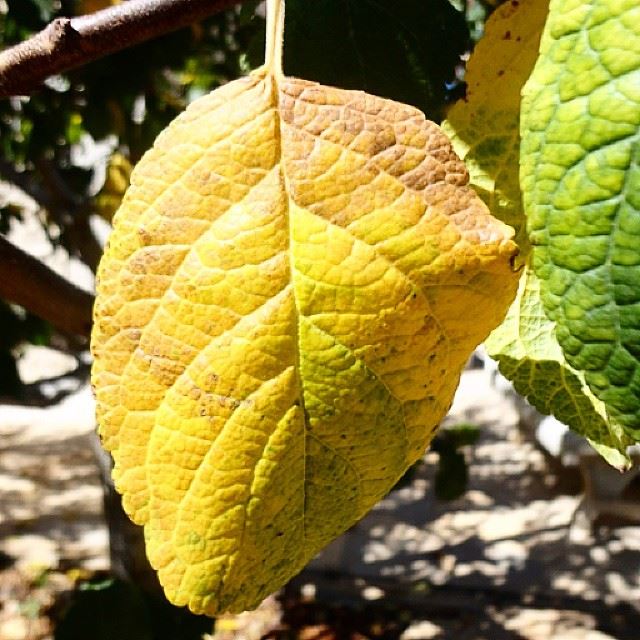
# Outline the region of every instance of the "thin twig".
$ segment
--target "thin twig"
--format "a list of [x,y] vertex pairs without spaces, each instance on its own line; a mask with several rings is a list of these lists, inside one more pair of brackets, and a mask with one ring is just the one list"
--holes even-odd
[[36,258],[15,246],[0,234],[0,298],[22,306],[31,312],[49,322],[62,333],[88,337],[91,329],[92,317],[93,295],[73,284],[49,268]]
[[109,54],[183,27],[215,14],[243,0],[131,0],[89,15],[72,18],[58,18],[41,31],[25,41],[0,53],[0,98],[16,95],[26,95],[34,91],[48,77],[85,64]]

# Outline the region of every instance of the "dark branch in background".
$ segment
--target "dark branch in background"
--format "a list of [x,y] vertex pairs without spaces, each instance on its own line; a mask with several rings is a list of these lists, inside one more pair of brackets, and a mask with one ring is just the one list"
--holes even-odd
[[49,322],[62,333],[88,337],[91,331],[93,295],[71,283],[50,269],[36,258],[16,247],[0,234],[0,298],[19,305]]
[[89,15],[72,18],[58,18],[31,38],[0,53],[0,98],[16,95],[27,95],[36,89],[48,77],[85,64],[104,56],[169,32],[174,31],[224,10],[243,0],[129,0],[129,1]]

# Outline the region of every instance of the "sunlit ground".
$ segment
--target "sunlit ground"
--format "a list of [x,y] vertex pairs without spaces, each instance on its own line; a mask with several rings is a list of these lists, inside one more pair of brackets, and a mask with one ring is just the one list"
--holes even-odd
[[[216,639],[275,638],[423,638],[480,639],[519,638],[636,639],[640,623],[640,525],[631,521],[598,512],[578,492],[582,481],[578,466],[563,467],[536,444],[531,427],[518,426],[519,415],[510,397],[492,383],[492,373],[477,367],[466,372],[446,426],[466,422],[481,427],[480,441],[465,450],[469,466],[469,485],[463,497],[448,502],[437,500],[433,489],[437,455],[429,452],[404,485],[392,492],[369,516],[324,551],[282,594],[255,613],[221,619],[210,629]],[[86,381],[86,365],[46,348],[29,348],[20,363],[23,379],[30,383],[30,396],[48,407],[0,406],[0,546],[2,566],[0,573],[0,639],[15,640],[49,638],[74,601],[74,589],[97,575],[94,582],[104,581],[108,564],[108,539],[102,513],[102,492],[93,452],[93,403]],[[638,502],[638,480],[628,482],[623,499]],[[583,464],[595,464],[588,456]]]

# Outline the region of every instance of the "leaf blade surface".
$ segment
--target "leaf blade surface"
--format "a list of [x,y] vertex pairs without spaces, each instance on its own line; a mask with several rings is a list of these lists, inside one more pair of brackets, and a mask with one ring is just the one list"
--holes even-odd
[[456,151],[469,167],[470,182],[495,215],[515,228],[523,267],[519,291],[503,323],[493,331],[486,343],[489,355],[497,360],[502,374],[514,383],[515,388],[543,413],[551,414],[585,437],[614,467],[623,468],[630,464],[625,450],[632,441],[621,433],[621,427],[589,389],[582,373],[568,363],[557,340],[555,323],[548,318],[541,302],[542,283],[531,267],[531,253],[519,182],[520,128],[520,93],[534,66],[548,9],[547,0],[531,0],[516,4],[506,3],[497,9],[487,22],[485,33],[472,55],[467,68],[468,95],[451,109],[443,126],[451,138]]
[[[509,263],[515,249],[509,228],[494,220],[466,183],[468,175],[443,134],[416,109],[359,92],[340,90],[292,78],[278,80],[259,71],[196,102],[164,132],[132,175],[132,186],[115,218],[115,230],[101,268],[93,351],[101,436],[115,458],[114,476],[129,515],[145,526],[148,554],[171,601],[207,613],[250,608],[292,576],[322,547],[364,515],[423,452],[450,403],[467,355],[499,320],[514,293],[515,279]],[[462,309],[473,309],[477,320],[471,326],[459,316]]]
[[640,184],[640,9],[636,2],[597,2],[590,3],[552,2],[537,64],[523,92],[523,135],[521,175],[530,237],[535,246],[533,264],[537,276],[543,281],[542,298],[548,316],[556,322],[556,334],[570,365],[583,372],[591,390],[634,439],[640,437],[640,356],[637,347],[640,334],[640,260],[638,251],[640,208],[637,195]]

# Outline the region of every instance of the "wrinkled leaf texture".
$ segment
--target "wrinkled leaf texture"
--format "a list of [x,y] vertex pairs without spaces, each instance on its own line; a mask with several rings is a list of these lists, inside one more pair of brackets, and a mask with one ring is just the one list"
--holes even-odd
[[518,294],[505,320],[486,341],[487,352],[499,363],[500,370],[539,411],[552,415],[589,439],[590,443],[614,466],[622,469],[630,464],[625,452],[632,440],[624,435],[620,426],[608,413],[605,406],[589,389],[582,373],[568,364],[555,334],[555,323],[546,316],[541,299],[541,284],[530,265],[531,255],[519,182],[520,126],[521,91],[536,62],[541,36],[548,11],[548,0],[527,0],[517,3],[505,2],[488,20],[484,36],[471,57],[467,69],[468,95],[451,109],[443,127],[451,137],[454,148],[469,168],[472,185],[497,217],[515,227],[523,271]]
[[422,454],[450,403],[468,354],[502,318],[515,292],[516,282],[510,263],[515,251],[511,229],[494,219],[467,183],[469,176],[440,129],[414,108],[356,91],[340,90],[293,78],[275,78],[263,70],[229,84],[194,103],[164,131],[134,171],[100,269],[92,346],[100,435],[115,459],[114,479],[130,517],[145,527],[148,555],[171,602],[208,614],[249,609],[299,571],[318,550],[361,518]]
[[585,2],[552,0],[536,66],[523,91],[522,117],[521,178],[529,234],[533,247],[533,268],[541,283],[541,298],[546,314],[556,324],[556,335],[568,364],[583,374],[589,389],[603,402],[610,417],[634,440],[640,439],[640,6],[636,0],[596,0]]

